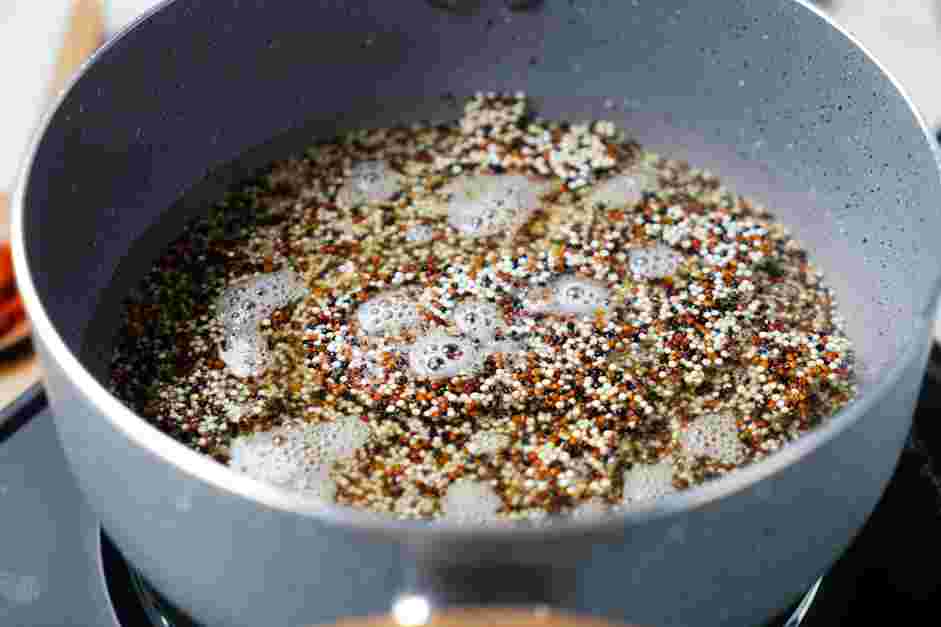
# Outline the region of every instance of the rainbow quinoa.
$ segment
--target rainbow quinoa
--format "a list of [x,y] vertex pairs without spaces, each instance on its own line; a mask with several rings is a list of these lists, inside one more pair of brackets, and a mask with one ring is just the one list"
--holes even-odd
[[457,123],[359,131],[310,148],[303,157],[280,161],[216,205],[169,247],[128,301],[111,369],[112,392],[167,434],[255,478],[330,501],[411,518],[443,518],[469,522],[543,518],[550,514],[595,515],[702,483],[769,455],[836,412],[855,395],[852,348],[837,317],[832,294],[800,246],[770,213],[724,188],[716,177],[645,151],[605,120],[583,125],[540,120],[530,114],[523,94],[472,97]]

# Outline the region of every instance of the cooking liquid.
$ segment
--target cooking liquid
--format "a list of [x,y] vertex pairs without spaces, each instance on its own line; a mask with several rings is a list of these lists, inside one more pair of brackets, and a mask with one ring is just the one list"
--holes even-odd
[[[723,188],[717,178],[648,153],[619,137],[612,124],[568,125],[530,119],[522,97],[482,95],[472,100],[458,125],[363,132],[310,149],[307,158],[275,164],[262,180],[223,202],[172,246],[145,281],[139,299],[131,302],[111,373],[114,392],[172,436],[254,478],[315,498],[411,517],[480,523],[561,513],[591,516],[670,494],[762,459],[841,408],[855,393],[851,346],[842,331],[831,294],[797,242],[767,212]],[[235,233],[225,225],[250,210],[256,219]]]

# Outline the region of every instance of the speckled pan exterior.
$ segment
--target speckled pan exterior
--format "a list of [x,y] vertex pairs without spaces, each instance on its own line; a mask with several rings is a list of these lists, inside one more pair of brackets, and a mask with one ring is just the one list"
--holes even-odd
[[[941,271],[939,176],[932,142],[906,96],[865,51],[808,4],[791,0],[688,2],[677,0],[548,1],[518,13],[493,0],[465,13],[445,12],[421,0],[373,1],[178,0],[163,5],[101,49],[48,115],[24,163],[14,202],[15,263],[45,369],[45,381],[62,443],[85,495],[120,548],[159,590],[205,625],[297,625],[327,623],[341,616],[385,611],[400,592],[420,591],[439,604],[541,602],[652,626],[758,625],[796,598],[842,551],[873,509],[894,467],[907,431],[926,360]],[[717,171],[737,189],[772,206],[812,251],[835,288],[860,356],[864,382],[862,396],[823,427],[763,463],[603,521],[569,521],[543,528],[472,528],[391,521],[307,501],[241,476],[170,439],[127,410],[102,387],[121,296],[182,224],[228,183],[265,162],[342,129],[458,116],[452,100],[478,90],[526,90],[547,118],[611,118],[649,147]]]

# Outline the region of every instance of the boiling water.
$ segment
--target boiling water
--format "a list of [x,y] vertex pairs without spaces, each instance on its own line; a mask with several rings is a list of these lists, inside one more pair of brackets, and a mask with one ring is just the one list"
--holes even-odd
[[[356,140],[320,145],[303,160],[276,165],[246,199],[260,217],[236,236],[195,227],[173,250],[192,248],[194,263],[212,253],[223,278],[179,288],[185,270],[173,277],[175,298],[191,297],[192,316],[153,316],[150,303],[129,308],[125,342],[115,351],[113,389],[169,433],[252,477],[315,498],[406,516],[478,524],[564,512],[587,518],[670,494],[760,460],[835,412],[854,393],[851,348],[833,314],[833,298],[799,246],[767,212],[722,187],[717,178],[645,152],[606,123],[563,125],[528,118],[523,99],[478,95],[457,125],[357,133]],[[142,293],[166,295],[164,276],[153,273]],[[150,356],[159,365],[157,383],[136,377]],[[223,202],[212,219],[224,223],[235,213]]]

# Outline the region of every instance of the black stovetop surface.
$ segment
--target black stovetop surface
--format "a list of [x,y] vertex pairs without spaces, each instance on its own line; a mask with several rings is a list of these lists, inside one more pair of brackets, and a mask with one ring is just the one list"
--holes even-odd
[[927,624],[935,624],[941,611],[941,420],[941,351],[936,344],[932,352],[931,359],[916,411],[914,425],[896,471],[876,510],[850,547],[828,573],[802,626],[860,625],[874,617],[923,617]]

